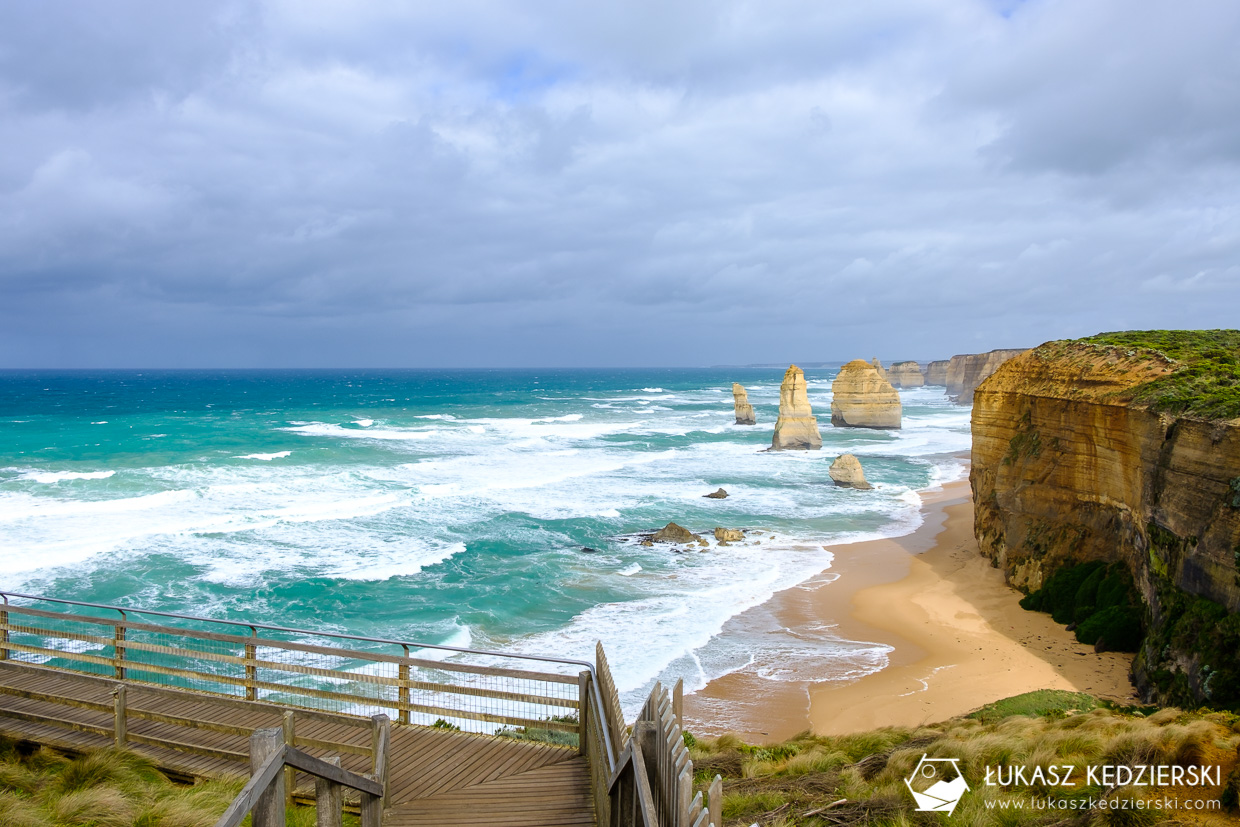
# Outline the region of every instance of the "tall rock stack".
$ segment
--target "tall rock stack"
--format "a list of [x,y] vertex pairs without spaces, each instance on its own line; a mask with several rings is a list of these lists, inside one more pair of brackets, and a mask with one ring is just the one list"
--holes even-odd
[[946,386],[949,360],[936,360],[928,363],[925,373],[925,377],[924,384],[928,386]]
[[887,373],[887,377],[891,385],[895,388],[913,388],[922,387],[925,383],[924,377],[918,363],[914,361],[902,361],[893,363]]
[[832,425],[838,427],[862,427],[888,429],[899,429],[901,425],[902,409],[898,393],[886,379],[878,373],[873,364],[860,360],[855,360],[843,366],[832,384],[833,397],[831,405]]
[[732,387],[734,398],[735,424],[742,425],[752,425],[756,424],[756,419],[753,407],[749,402],[747,398],[747,390],[741,385],[735,382]]
[[886,380],[888,376],[882,365],[880,360],[875,356],[870,362],[880,376]]
[[798,366],[792,364],[786,372],[781,384],[779,413],[770,450],[817,450],[821,448],[822,442],[816,419],[812,414],[807,392],[807,387],[803,372]]

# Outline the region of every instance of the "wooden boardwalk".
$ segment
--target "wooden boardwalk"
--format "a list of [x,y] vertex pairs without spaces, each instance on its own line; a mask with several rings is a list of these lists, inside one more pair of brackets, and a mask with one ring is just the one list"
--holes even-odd
[[[596,824],[588,764],[575,749],[425,727],[392,724],[385,825],[439,827],[474,825],[481,827],[577,827]],[[130,748],[153,759],[171,775],[189,778],[248,777],[247,737],[210,729],[214,725],[252,730],[282,726],[288,707],[129,683],[126,704],[138,716],[144,713],[169,720],[133,719],[128,725]],[[112,706],[116,681],[0,660],[0,734],[76,751],[111,747],[113,738],[91,730],[112,730],[114,715],[99,708]],[[344,768],[363,773],[370,771],[371,728],[367,719],[298,710],[294,713],[296,738],[306,751],[319,756],[339,754]],[[299,775],[296,787],[299,797],[313,795],[309,778]],[[351,746],[352,752],[340,752],[314,746],[316,740]],[[156,739],[167,746],[136,743],[135,739]],[[56,719],[60,726],[31,720],[39,717]],[[200,754],[204,748],[219,754]]]

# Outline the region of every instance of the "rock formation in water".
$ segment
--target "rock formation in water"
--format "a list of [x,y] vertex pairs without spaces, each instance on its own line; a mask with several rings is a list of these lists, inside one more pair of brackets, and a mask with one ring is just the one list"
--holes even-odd
[[722,542],[739,542],[744,540],[744,534],[742,530],[717,527],[714,530],[714,535],[717,541]]
[[694,543],[701,539],[699,536],[695,535],[687,529],[673,522],[669,522],[665,527],[657,531],[652,537],[653,542],[668,543]]
[[746,388],[735,382],[732,387],[734,398],[735,424],[742,425],[752,425],[756,424],[756,419],[753,407],[748,401]]
[[829,475],[837,486],[865,490],[869,490],[874,487],[866,481],[863,469],[858,459],[853,454],[843,454],[834,460],[829,469]]
[[807,394],[807,387],[803,372],[798,366],[792,364],[785,373],[780,389],[780,407],[770,450],[817,450],[821,448],[822,442],[816,419],[812,414]]
[[[973,399],[971,480],[975,502],[975,531],[981,549],[1017,588],[1033,592],[1028,601],[1039,604],[1052,589],[1062,593],[1076,571],[1082,582],[1067,589],[1078,607],[1116,603],[1116,563],[1130,575],[1135,604],[1104,609],[1077,626],[1078,637],[1091,621],[1094,635],[1128,636],[1138,650],[1133,676],[1145,701],[1177,705],[1209,703],[1222,708],[1240,705],[1240,400],[1233,383],[1240,354],[1240,331],[1152,331],[1102,335],[1085,340],[1052,342],[1008,360],[977,388]],[[1058,581],[1046,592],[1037,591],[1054,576]]]
[[881,361],[876,357],[871,359],[871,364],[880,376],[886,380],[888,379],[887,373],[883,367]]
[[949,364],[949,360],[936,360],[928,363],[926,368],[925,375],[924,384],[928,386],[946,386],[947,382],[947,373]]
[[859,359],[844,365],[832,384],[831,422],[834,427],[860,427],[888,429],[901,427],[902,410],[898,392],[877,371],[872,364]]
[[887,378],[890,384],[897,389],[922,387],[925,383],[924,376],[918,363],[914,361],[893,362],[887,372]]
[[724,499],[728,497],[728,494],[726,490],[721,487],[714,492],[703,495],[705,498],[718,499]]
[[1007,360],[1026,352],[1024,349],[1001,349],[979,354],[969,354],[953,356],[948,365],[945,383],[947,395],[960,404],[971,404],[975,390],[985,379],[991,375]]

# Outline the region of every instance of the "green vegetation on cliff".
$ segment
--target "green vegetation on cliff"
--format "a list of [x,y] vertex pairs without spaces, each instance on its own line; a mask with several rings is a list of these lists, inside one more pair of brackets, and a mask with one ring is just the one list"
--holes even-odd
[[[745,827],[756,822],[766,827],[816,827],[940,825],[945,823],[1013,827],[1028,825],[1116,825],[1211,824],[1235,811],[1240,774],[1236,771],[1240,718],[1228,713],[1187,713],[1168,708],[1147,716],[1138,710],[1111,708],[1089,696],[1077,693],[1043,690],[992,704],[968,716],[917,728],[889,728],[842,736],[801,735],[781,744],[753,746],[731,735],[713,739],[688,737],[698,786],[708,785],[717,773],[724,778],[724,827]],[[1221,767],[1222,787],[1101,787],[1087,782],[1085,766],[1135,764]],[[905,782],[923,757],[958,759],[970,788],[947,823],[940,814],[916,812]],[[985,783],[988,767],[1072,765],[1072,787],[1036,781],[1001,785]],[[1057,809],[1093,799],[1167,801],[1181,796],[1218,802],[1213,811],[1199,812],[1169,809]],[[1064,802],[1052,808],[1030,806],[1032,800]]]
[[1085,343],[1164,357],[1172,362],[1172,373],[1139,386],[1133,394],[1133,400],[1150,405],[1156,411],[1209,419],[1232,419],[1240,417],[1240,330],[1214,330],[1192,331],[1154,330],[1104,333],[1078,340]]
[[1123,564],[1093,561],[1081,565],[1060,567],[1046,582],[1042,588],[1024,597],[1019,604],[1026,609],[1050,613],[1056,622],[1075,627],[1076,638],[1086,644],[1113,651],[1136,652],[1142,640],[1143,626],[1143,610],[1129,573]]

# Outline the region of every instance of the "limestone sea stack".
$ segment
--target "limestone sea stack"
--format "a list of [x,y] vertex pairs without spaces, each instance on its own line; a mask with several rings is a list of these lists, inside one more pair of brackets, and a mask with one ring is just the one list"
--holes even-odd
[[770,450],[817,450],[821,448],[822,442],[816,419],[812,414],[807,392],[807,387],[803,371],[793,364],[785,373],[780,390],[780,407]]
[[735,382],[732,387],[734,398],[735,424],[742,425],[752,425],[756,424],[756,419],[753,407],[748,401],[746,388]]
[[879,375],[885,379],[889,379],[887,373],[884,369],[880,360],[875,356],[871,361],[872,366],[874,367]]
[[863,490],[869,490],[874,487],[866,481],[862,467],[858,459],[853,454],[843,454],[833,461],[828,472],[835,484],[840,487],[853,488]]
[[949,360],[938,360],[929,362],[926,368],[925,375],[924,384],[928,386],[946,386],[947,382],[947,373],[949,364]]
[[897,389],[922,387],[925,383],[924,376],[918,363],[914,361],[902,361],[893,363],[887,372],[887,377],[891,385]]
[[1027,351],[1023,349],[997,349],[986,353],[958,355],[953,357],[949,362],[946,379],[947,395],[960,404],[972,404],[974,392],[979,385],[1005,362]]
[[859,359],[848,363],[842,367],[832,385],[831,421],[834,427],[862,427],[888,429],[897,429],[901,427],[902,409],[898,393],[887,380],[880,375],[872,364]]

